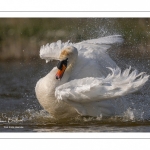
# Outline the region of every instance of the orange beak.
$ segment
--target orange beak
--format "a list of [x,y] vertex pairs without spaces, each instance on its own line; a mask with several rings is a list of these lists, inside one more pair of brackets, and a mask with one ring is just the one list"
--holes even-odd
[[56,79],[60,80],[62,78],[65,71],[67,67],[63,64],[61,71],[59,68],[56,74]]

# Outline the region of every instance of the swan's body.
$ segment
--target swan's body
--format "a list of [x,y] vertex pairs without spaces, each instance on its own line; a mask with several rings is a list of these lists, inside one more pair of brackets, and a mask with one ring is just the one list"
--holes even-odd
[[58,68],[54,67],[46,76],[42,78],[38,81],[35,89],[37,98],[42,106],[47,111],[52,115],[56,117],[73,117],[78,115],[78,114],[86,116],[98,116],[102,115],[105,116],[109,116],[114,115],[115,111],[110,102],[108,103],[103,100],[115,98],[126,94],[131,93],[137,90],[144,85],[144,83],[148,80],[148,76],[143,73],[138,74],[136,70],[131,72],[131,68],[127,69],[122,73],[118,66],[116,64],[109,56],[105,51],[110,48],[110,45],[116,43],[120,43],[123,41],[121,36],[110,36],[97,39],[89,40],[74,44],[68,42],[62,43],[59,41],[55,43],[41,47],[40,53],[40,57],[46,61],[55,60],[68,60],[67,67],[61,80],[56,80],[60,78],[55,79],[58,73]]

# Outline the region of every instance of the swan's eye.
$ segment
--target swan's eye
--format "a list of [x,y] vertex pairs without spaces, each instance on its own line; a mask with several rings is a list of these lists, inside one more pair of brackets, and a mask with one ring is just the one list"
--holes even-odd
[[68,59],[67,57],[66,59],[58,62],[57,67],[59,70],[62,70],[64,64],[66,68],[67,67]]

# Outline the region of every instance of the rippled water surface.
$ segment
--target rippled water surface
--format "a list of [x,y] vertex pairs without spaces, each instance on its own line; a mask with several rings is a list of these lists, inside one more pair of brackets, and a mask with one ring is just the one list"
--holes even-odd
[[[35,96],[34,88],[39,78],[40,78],[49,72],[55,64],[55,62],[51,64],[46,64],[42,61],[35,61],[33,62],[16,62],[0,63],[0,131],[3,132],[149,132],[150,130],[150,86],[149,88],[150,82],[149,80],[144,87],[139,91],[135,93],[113,100],[114,106],[120,107],[119,115],[112,117],[108,118],[104,118],[101,116],[97,118],[87,117],[81,117],[69,119],[61,120],[57,120],[52,118],[49,113],[45,112],[39,104]],[[123,68],[131,66],[139,70],[139,72],[143,71],[150,74],[150,63],[149,59],[136,59],[132,60],[126,59],[122,59],[120,63],[118,60],[119,65]]]

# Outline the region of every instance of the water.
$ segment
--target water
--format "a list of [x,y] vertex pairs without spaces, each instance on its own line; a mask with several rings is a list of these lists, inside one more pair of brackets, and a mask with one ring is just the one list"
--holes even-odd
[[[119,113],[121,115],[108,118],[104,118],[101,116],[97,118],[89,117],[81,117],[69,119],[59,120],[52,118],[51,115],[42,109],[35,96],[34,88],[38,80],[43,76],[49,72],[56,63],[55,61],[51,64],[47,64],[42,60],[31,62],[10,62],[0,63],[0,132],[150,132],[150,98],[149,85],[150,81],[147,82],[143,88],[139,91],[135,93],[113,100],[113,104],[117,107],[120,106]],[[120,60],[116,59],[122,68],[128,67],[130,65],[134,68],[138,69],[141,73],[141,70],[150,74],[150,63],[149,59],[124,59],[126,58]]]

